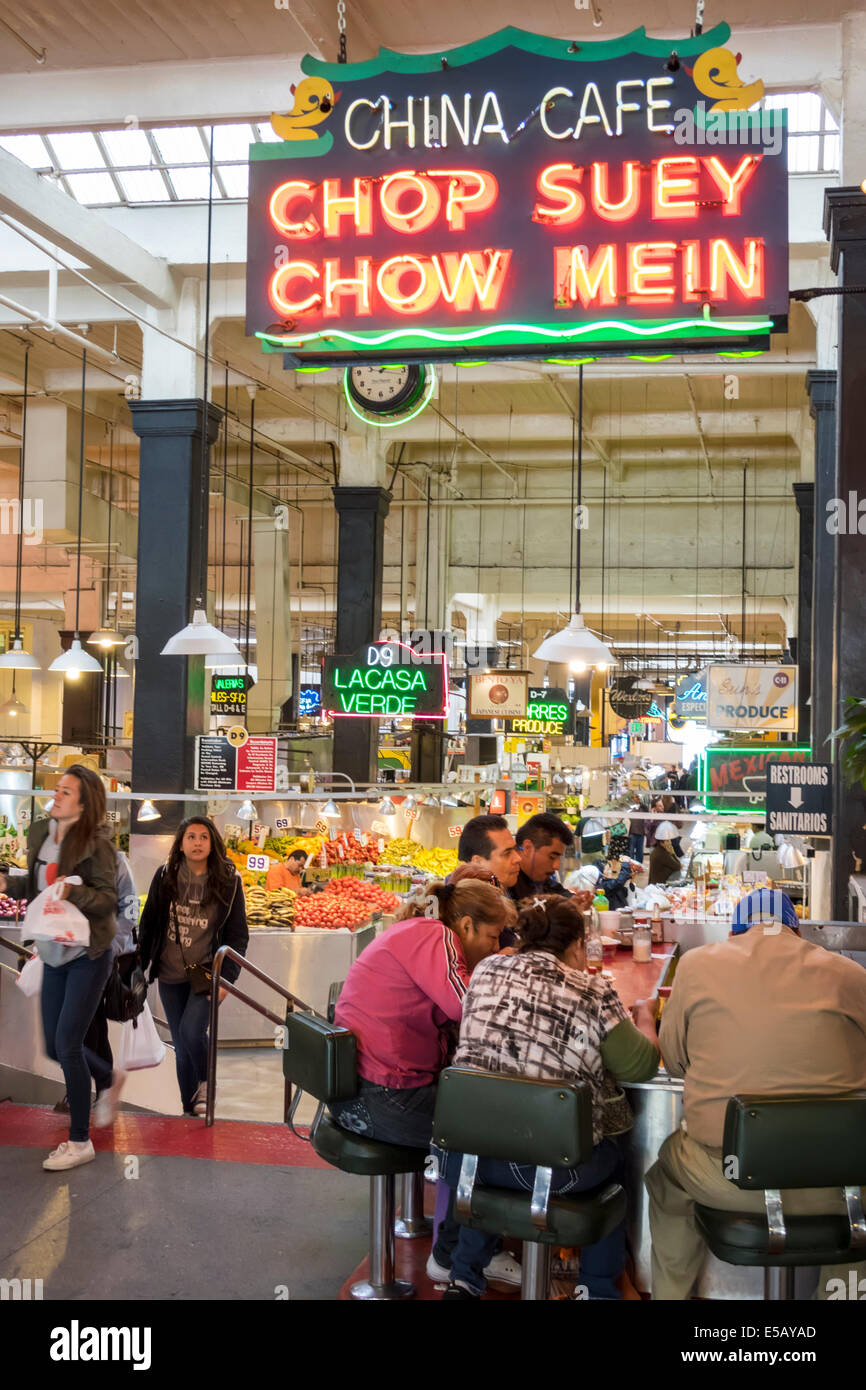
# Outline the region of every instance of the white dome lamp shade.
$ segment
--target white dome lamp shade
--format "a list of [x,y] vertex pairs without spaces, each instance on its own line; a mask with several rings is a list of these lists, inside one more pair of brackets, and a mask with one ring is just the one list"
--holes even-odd
[[117,631],[109,628],[102,628],[92,633],[87,639],[88,644],[97,646],[106,651],[116,646],[124,645],[127,639]]
[[0,707],[0,716],[14,718],[22,717],[28,714],[28,707],[21,701],[17,697],[13,692],[12,697]]
[[233,641],[209,622],[203,608],[196,607],[192,622],[171,637],[162,649],[161,655],[179,655],[184,656],[217,654],[226,659],[226,663],[233,662],[243,665],[243,656]]
[[76,680],[84,672],[102,672],[103,668],[98,660],[82,648],[80,637],[76,634],[67,651],[61,653],[49,666],[48,670],[63,673],[69,680]]
[[40,670],[39,664],[31,654],[24,650],[21,637],[16,637],[11,648],[0,656],[0,668],[26,670]]
[[614,657],[611,651],[595,634],[585,627],[582,614],[575,612],[566,628],[545,638],[534,653],[534,659],[568,665],[574,673],[579,674],[590,668],[603,669],[614,664]]
[[155,807],[151,799],[146,799],[142,804],[139,810],[136,818],[138,822],[143,823],[152,822],[161,818],[161,815]]

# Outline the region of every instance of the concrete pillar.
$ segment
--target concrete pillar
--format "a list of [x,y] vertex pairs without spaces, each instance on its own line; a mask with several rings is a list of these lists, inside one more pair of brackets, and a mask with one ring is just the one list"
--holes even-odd
[[[182,792],[193,787],[194,735],[204,732],[204,657],[161,656],[164,643],[191,620],[195,598],[199,592],[202,549],[207,547],[207,514],[202,515],[203,470],[208,466],[201,436],[206,426],[208,446],[218,434],[220,412],[199,399],[185,400],[144,400],[130,403],[133,426],[140,439],[139,527],[136,626],[139,648],[134,710],[132,790]],[[162,820],[155,823],[157,833],[165,833],[182,815],[182,803],[165,803]]]
[[[837,374],[837,427],[838,497],[846,498],[863,490],[863,442],[866,437],[866,295],[850,292],[839,297],[839,348]],[[866,644],[863,639],[863,614],[866,609],[866,539],[849,523],[836,538],[837,548],[835,619],[838,676],[835,691],[835,719],[840,723],[848,696],[863,699],[866,694]],[[857,186],[826,189],[824,227],[830,243],[831,265],[843,288],[866,285],[866,195]],[[837,742],[834,747],[837,772],[835,787],[836,834],[834,839],[832,884],[834,917],[847,918],[847,881],[857,862],[866,859],[866,837],[863,787],[851,792],[844,785],[838,765],[840,750]]]
[[276,729],[281,707],[291,694],[291,621],[288,530],[280,524],[283,514],[277,513],[273,518],[253,520],[253,551],[256,641],[254,659],[257,666],[257,682],[248,695],[248,727],[251,732],[267,732]]
[[835,627],[832,617],[835,608],[836,536],[828,531],[828,502],[838,495],[836,448],[836,370],[813,370],[808,373],[806,382],[814,428],[814,472],[812,614],[812,694],[811,721],[812,741],[816,759],[826,758],[831,753],[826,741],[834,726],[834,691],[836,678]]
[[841,139],[841,185],[859,185],[866,172],[866,13],[861,9],[842,16],[841,43],[842,76]]
[[799,523],[798,596],[796,650],[798,669],[798,741],[807,742],[811,737],[811,730],[812,656],[813,568],[814,544],[814,483],[794,483],[793,488],[798,511]]

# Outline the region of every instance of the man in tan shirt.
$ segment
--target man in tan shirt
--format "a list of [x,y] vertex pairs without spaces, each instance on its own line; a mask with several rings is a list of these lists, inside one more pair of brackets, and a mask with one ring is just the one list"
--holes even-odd
[[[754,893],[755,911],[743,900],[730,939],[690,951],[679,961],[674,986],[662,1018],[659,1043],[666,1068],[674,1076],[685,1078],[682,1129],[669,1136],[645,1179],[650,1198],[653,1299],[688,1299],[701,1268],[707,1249],[693,1222],[695,1201],[720,1209],[763,1212],[763,1192],[742,1191],[724,1176],[722,1153],[724,1119],[728,1098],[737,1094],[841,1094],[866,1087],[866,972],[861,965],[806,942],[782,920],[797,920],[784,893]],[[783,1191],[783,1209],[793,1215],[845,1211],[841,1189]],[[847,1267],[826,1267],[820,1274],[818,1297],[824,1297],[831,1277],[847,1278]]]

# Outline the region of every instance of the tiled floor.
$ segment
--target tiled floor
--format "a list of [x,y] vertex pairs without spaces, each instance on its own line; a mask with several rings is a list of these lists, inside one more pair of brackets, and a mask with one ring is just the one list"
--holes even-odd
[[[282,1068],[282,1053],[271,1047],[241,1047],[226,1049],[221,1047],[218,1052],[216,1118],[278,1123],[283,1122],[284,1087]],[[316,1109],[316,1100],[304,1094],[296,1116],[296,1124],[310,1124]]]

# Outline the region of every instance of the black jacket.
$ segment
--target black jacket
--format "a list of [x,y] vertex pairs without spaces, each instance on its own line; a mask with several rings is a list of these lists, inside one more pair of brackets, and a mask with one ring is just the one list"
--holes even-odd
[[535,896],[552,894],[571,897],[572,895],[564,886],[551,876],[539,887],[533,882],[525,872],[521,869],[514,885],[506,891],[517,905],[525,898],[531,898]]
[[[87,953],[92,960],[109,948],[116,931],[117,893],[116,889],[117,859],[113,846],[105,834],[97,833],[86,847],[84,854],[68,876],[80,875],[83,884],[69,888],[68,900],[87,917],[90,927],[90,942]],[[31,902],[38,894],[36,863],[39,852],[50,832],[50,820],[46,818],[35,821],[30,828],[27,850],[28,875],[8,875],[6,893],[13,898],[26,898]]]
[[[145,972],[150,965],[148,980],[157,979],[162,951],[166,940],[171,901],[168,886],[165,881],[166,866],[162,865],[157,870],[152,881],[139,923],[139,947]],[[214,938],[214,953],[225,944],[242,955],[246,954],[249,938],[245,909],[245,901],[240,878],[236,873],[231,899],[217,923]],[[221,973],[228,982],[235,982],[240,972],[240,965],[228,958]]]

